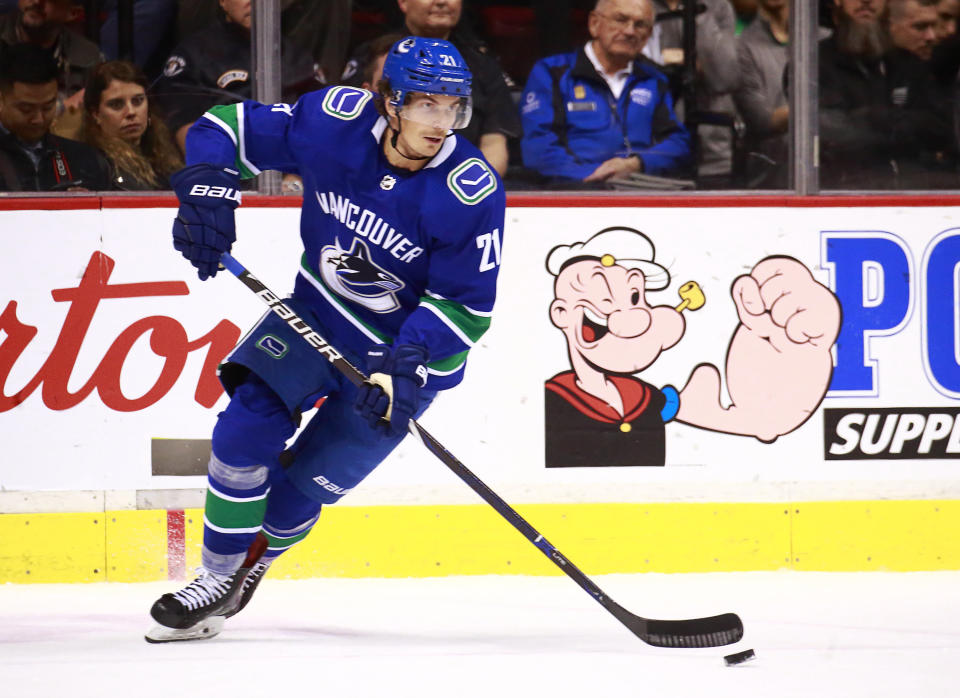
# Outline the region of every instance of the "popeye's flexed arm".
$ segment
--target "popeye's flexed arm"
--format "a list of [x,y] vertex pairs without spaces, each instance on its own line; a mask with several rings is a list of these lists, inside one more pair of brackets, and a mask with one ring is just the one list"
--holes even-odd
[[790,257],[769,257],[758,263],[749,274],[736,279],[731,289],[740,320],[727,351],[726,377],[731,403],[726,409],[720,401],[721,380],[717,367],[707,364],[697,366],[681,393],[680,407],[677,417],[679,421],[715,431],[752,436],[768,443],[794,430],[807,420],[820,403],[828,388],[832,372],[831,348],[839,332],[841,315],[839,302],[830,290],[815,280],[804,264]]

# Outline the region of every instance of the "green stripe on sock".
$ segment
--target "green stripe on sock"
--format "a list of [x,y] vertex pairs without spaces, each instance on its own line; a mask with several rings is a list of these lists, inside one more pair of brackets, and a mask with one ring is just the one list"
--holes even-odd
[[276,549],[286,549],[303,540],[309,533],[312,528],[308,528],[307,530],[290,537],[280,537],[274,536],[264,530],[262,532],[265,536],[268,542],[268,547]]
[[236,502],[223,499],[217,496],[213,491],[208,489],[205,506],[205,517],[215,526],[226,529],[235,529],[253,528],[262,525],[267,503],[266,497],[248,502]]

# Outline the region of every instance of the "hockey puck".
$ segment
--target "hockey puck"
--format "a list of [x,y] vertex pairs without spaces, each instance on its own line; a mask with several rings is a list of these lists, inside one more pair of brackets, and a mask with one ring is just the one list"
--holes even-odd
[[748,649],[744,651],[724,656],[724,661],[726,666],[733,666],[738,665],[750,660],[755,659],[756,655],[753,649]]

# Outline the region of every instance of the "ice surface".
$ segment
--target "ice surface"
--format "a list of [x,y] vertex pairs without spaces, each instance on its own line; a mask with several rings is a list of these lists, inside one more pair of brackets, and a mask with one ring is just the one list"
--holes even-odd
[[[224,696],[423,697],[499,696],[605,698],[609,696],[779,698],[953,698],[960,693],[960,573],[814,573],[778,572],[692,575],[612,575],[593,578],[608,594],[634,613],[651,617],[689,617],[734,611],[744,619],[745,637],[738,645],[704,650],[668,650],[646,646],[566,577],[452,577],[428,579],[325,579],[298,581],[266,579],[249,608],[228,622],[219,638],[198,642],[150,645],[141,638],[151,624],[147,611],[154,599],[179,584],[0,585],[0,695],[12,698]],[[734,667],[724,667],[723,655],[749,648],[756,649],[756,660]]]

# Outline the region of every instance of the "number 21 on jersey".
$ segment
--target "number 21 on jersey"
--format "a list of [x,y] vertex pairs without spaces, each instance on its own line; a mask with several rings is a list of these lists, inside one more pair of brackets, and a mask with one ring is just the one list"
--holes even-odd
[[499,229],[495,229],[491,232],[482,234],[476,238],[477,248],[482,250],[481,261],[479,267],[479,272],[484,272],[495,268],[500,265],[501,259],[501,248],[500,233]]

